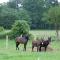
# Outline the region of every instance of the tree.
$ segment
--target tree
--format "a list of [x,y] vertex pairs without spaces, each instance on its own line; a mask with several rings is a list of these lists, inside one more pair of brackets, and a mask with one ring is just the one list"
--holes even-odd
[[57,7],[50,8],[46,14],[45,12],[43,16],[45,16],[41,19],[50,23],[53,23],[55,26],[56,31],[57,35],[57,39],[59,37],[58,30],[59,28],[60,30],[60,7],[58,6],[59,7],[55,6]]
[[31,20],[31,27],[34,28],[40,28],[40,24],[44,23],[41,21],[42,15],[44,11],[45,7],[44,9],[44,0],[23,0],[23,3],[22,4],[24,9],[27,10],[28,13],[31,18],[30,22]]
[[23,0],[9,0],[9,2],[7,3],[9,7],[16,9],[20,8],[19,3],[21,6],[21,4]]
[[46,8],[48,8],[53,7],[58,5],[58,0],[45,0],[45,4]]
[[15,9],[9,8],[8,7],[3,5],[2,7],[1,5],[2,9],[0,13],[0,25],[4,27],[5,28],[11,28],[11,26],[16,19],[18,19],[17,12]]
[[16,9],[16,2],[14,1],[6,3],[8,4],[8,7]]
[[27,21],[22,20],[20,21],[19,19],[17,22],[16,20],[12,27],[12,31],[11,29],[12,33],[12,36],[15,37],[19,36],[23,34],[28,34],[30,29],[29,25],[28,25]]
[[15,20],[25,20],[29,22],[31,21],[29,21],[30,19],[30,18],[26,10],[22,8],[18,10],[14,8],[8,7],[8,5],[6,4],[2,4],[0,7],[0,26],[3,26],[4,28],[9,29],[11,28],[13,23],[14,23]]

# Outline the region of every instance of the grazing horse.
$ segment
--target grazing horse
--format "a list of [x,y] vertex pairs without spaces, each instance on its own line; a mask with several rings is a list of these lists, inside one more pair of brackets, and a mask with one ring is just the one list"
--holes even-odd
[[38,40],[34,41],[36,40],[32,41],[32,52],[35,46],[36,48],[37,46],[37,53],[39,50],[40,43],[44,40],[42,39],[40,40]]
[[29,39],[29,36],[28,35],[24,35],[21,37],[16,37],[16,51],[18,49],[19,51],[19,46],[18,48],[19,44],[24,44],[24,49],[26,52],[26,46]]
[[48,37],[48,40],[44,41],[41,42],[40,45],[39,51],[41,51],[41,47],[45,47],[45,51],[46,51],[47,47],[51,41],[51,37]]

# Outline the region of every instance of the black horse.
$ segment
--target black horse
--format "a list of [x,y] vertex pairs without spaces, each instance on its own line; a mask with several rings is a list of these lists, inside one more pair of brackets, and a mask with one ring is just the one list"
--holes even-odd
[[24,35],[21,37],[16,37],[16,51],[18,49],[19,51],[19,46],[18,48],[19,44],[24,44],[24,49],[26,52],[26,46],[29,39],[29,36],[28,35]]
[[44,41],[43,40],[40,44],[39,51],[41,51],[41,47],[45,47],[45,52],[47,48],[47,47],[51,41],[51,37],[48,37],[48,40]]

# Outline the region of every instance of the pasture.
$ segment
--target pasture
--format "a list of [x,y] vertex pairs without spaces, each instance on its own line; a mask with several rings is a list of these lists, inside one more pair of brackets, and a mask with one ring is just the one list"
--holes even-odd
[[[35,52],[37,51],[32,52],[32,48],[31,47],[32,45],[31,44],[32,40],[29,40],[27,46],[27,51],[25,51],[27,52],[23,51],[23,45],[22,44],[19,46],[20,50],[19,51],[17,50],[16,52],[15,41],[16,40],[9,40],[8,43],[8,47],[6,50],[6,42],[5,44],[6,40],[7,39],[0,39],[0,60],[56,60],[60,59],[60,41],[56,41],[51,42],[50,47],[53,49],[46,52],[42,51],[43,52]],[[35,38],[37,36],[41,38],[42,37],[48,38],[46,37],[51,36],[53,40],[54,38],[56,40],[55,35],[56,37],[56,33],[53,29],[52,31],[50,30],[33,30],[29,32],[32,33],[34,36]],[[60,32],[59,31],[59,33],[60,33]]]

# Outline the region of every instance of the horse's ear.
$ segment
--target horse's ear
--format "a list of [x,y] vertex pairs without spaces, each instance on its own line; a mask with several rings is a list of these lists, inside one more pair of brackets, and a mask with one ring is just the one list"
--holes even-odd
[[48,37],[48,38],[51,43],[51,37]]

